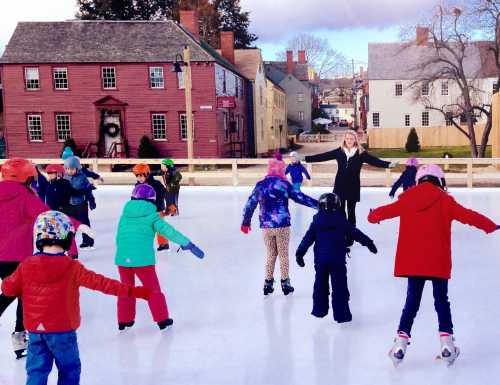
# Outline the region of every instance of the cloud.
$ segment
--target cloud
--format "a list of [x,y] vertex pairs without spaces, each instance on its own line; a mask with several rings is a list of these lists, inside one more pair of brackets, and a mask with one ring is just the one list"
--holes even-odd
[[257,34],[260,42],[273,42],[282,40],[288,36],[300,33],[311,32],[322,30],[340,30],[354,28],[384,28],[407,23],[418,18],[424,11],[431,10],[437,5],[437,0],[303,0],[241,0],[242,9],[250,11],[251,25],[250,30]]

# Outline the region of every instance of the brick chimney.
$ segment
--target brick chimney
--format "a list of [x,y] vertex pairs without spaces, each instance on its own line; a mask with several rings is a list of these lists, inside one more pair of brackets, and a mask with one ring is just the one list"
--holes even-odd
[[293,51],[289,50],[286,52],[287,56],[287,73],[288,75],[292,75],[294,71],[294,70]]
[[299,64],[305,64],[307,63],[306,56],[306,51],[304,50],[299,50],[298,53],[298,60]]
[[428,43],[429,37],[429,28],[417,26],[416,29],[416,44],[419,45],[424,45]]
[[360,66],[359,71],[359,75],[361,80],[364,80],[365,77],[364,68],[363,66]]
[[234,32],[230,31],[221,31],[220,33],[221,51],[222,56],[231,63],[235,64],[234,40]]
[[200,39],[199,34],[199,22],[197,12],[192,10],[180,10],[180,24],[187,30],[198,40]]

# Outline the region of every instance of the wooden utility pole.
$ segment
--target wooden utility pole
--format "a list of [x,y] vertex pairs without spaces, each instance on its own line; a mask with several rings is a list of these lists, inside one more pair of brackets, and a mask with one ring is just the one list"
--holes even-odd
[[[184,46],[183,55],[184,64],[183,68],[184,72],[185,100],[186,108],[187,137],[187,148],[188,160],[192,160],[194,155],[193,140],[193,123],[192,100],[192,81],[190,61],[190,49],[188,46]],[[189,164],[188,168],[189,172],[194,172],[194,164]]]

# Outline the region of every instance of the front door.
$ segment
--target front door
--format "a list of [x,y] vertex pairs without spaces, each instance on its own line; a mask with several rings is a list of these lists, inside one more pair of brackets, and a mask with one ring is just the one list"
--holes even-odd
[[117,146],[121,146],[123,139],[123,130],[122,119],[120,110],[104,110],[103,115],[102,125],[104,144],[104,157],[108,157],[112,158],[117,156],[118,149]]

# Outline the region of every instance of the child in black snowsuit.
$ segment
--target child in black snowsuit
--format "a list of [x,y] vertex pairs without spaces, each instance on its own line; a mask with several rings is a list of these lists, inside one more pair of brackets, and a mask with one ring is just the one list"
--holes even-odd
[[393,185],[389,194],[390,198],[394,198],[396,191],[402,186],[404,191],[405,191],[412,187],[416,185],[416,179],[415,181],[417,170],[419,165],[418,158],[412,157],[407,160],[405,169],[401,175],[398,179]]
[[349,306],[349,293],[347,281],[346,256],[348,251],[346,243],[346,236],[350,236],[355,240],[368,248],[373,254],[378,252],[372,240],[359,230],[348,222],[343,213],[340,198],[334,193],[328,193],[320,196],[319,201],[319,210],[300,244],[296,252],[296,260],[299,266],[304,267],[304,256],[310,246],[314,243],[314,254],[315,278],[313,296],[313,309],[311,314],[320,318],[325,317],[329,310],[329,280],[331,280],[332,288],[332,307],[334,320],[340,323],[349,322],[353,319]]
[[45,171],[48,176],[48,183],[46,188],[45,203],[49,206],[51,210],[61,211],[62,212],[67,211],[72,193],[74,192],[70,182],[66,179],[63,178],[64,174],[64,166],[57,164],[51,164],[46,167]]

